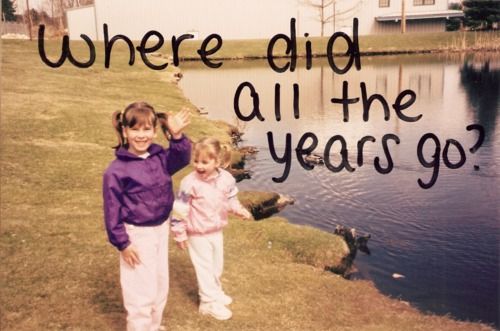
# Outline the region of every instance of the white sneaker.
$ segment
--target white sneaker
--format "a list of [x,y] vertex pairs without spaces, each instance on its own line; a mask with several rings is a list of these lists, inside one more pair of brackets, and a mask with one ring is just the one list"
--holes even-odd
[[222,304],[226,306],[230,305],[233,301],[233,299],[229,296],[225,294],[223,294],[217,301]]
[[219,320],[226,320],[231,318],[232,316],[232,312],[226,307],[222,304],[216,301],[215,302],[205,303],[201,303],[199,307],[199,313],[203,315],[209,315]]

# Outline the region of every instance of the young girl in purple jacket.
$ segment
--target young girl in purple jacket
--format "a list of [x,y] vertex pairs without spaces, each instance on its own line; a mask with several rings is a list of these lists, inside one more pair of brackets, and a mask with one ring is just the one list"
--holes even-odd
[[[189,114],[187,110],[183,110],[174,116],[155,112],[153,107],[143,101],[128,105],[122,113],[118,112],[113,114],[113,124],[120,142],[116,148],[116,158],[105,171],[103,179],[103,192],[105,224],[109,240],[120,252],[120,280],[125,308],[127,312],[127,330],[142,331],[159,330],[168,293],[168,240],[169,228],[167,220],[172,209],[174,198],[171,175],[190,163],[191,145],[189,141],[181,132],[189,123]],[[152,142],[156,134],[156,124],[160,121],[163,129],[171,134],[170,145],[167,150]]]

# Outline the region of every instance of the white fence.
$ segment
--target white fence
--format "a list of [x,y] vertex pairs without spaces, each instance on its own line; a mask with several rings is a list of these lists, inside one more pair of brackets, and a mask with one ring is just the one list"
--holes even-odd
[[6,34],[13,35],[21,35],[28,36],[28,30],[25,24],[21,23],[13,22],[2,22],[1,26],[1,35],[8,35]]

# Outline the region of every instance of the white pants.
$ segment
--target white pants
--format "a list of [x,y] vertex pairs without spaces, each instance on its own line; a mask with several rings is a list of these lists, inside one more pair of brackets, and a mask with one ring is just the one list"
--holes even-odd
[[200,303],[206,303],[215,301],[224,295],[220,281],[223,270],[223,236],[222,231],[216,233],[200,236],[189,236],[188,243],[190,257],[196,273],[199,291]]
[[128,265],[120,255],[120,279],[124,303],[125,308],[127,312],[127,331],[157,331],[161,324],[163,312],[167,299],[169,285],[168,256],[168,243],[169,229],[168,220],[161,225],[151,227],[141,226],[135,226],[126,224],[126,230],[130,240],[137,250],[141,263],[133,268]]

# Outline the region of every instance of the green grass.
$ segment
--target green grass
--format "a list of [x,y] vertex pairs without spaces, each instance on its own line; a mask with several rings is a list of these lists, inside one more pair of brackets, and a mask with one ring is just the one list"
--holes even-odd
[[[490,32],[456,32],[422,33],[393,34],[360,36],[359,43],[361,54],[374,54],[407,53],[486,50],[495,51],[500,50],[500,31]],[[266,57],[269,40],[265,39],[256,39],[254,40],[224,40],[222,48],[216,53],[208,58],[212,59],[228,59],[261,58]],[[313,56],[326,56],[329,37],[297,38],[297,50],[298,56],[305,56],[305,44],[307,40],[311,41]],[[181,44],[179,54],[181,58],[199,60],[197,53],[202,41],[186,41]],[[342,54],[346,49],[346,43],[340,38],[334,44],[333,53]],[[284,56],[285,45],[283,41],[275,44],[274,56]],[[163,53],[171,54],[171,48],[169,44],[164,47]],[[290,32],[283,31],[286,35]]]
[[[3,41],[0,127],[1,205],[0,258],[3,264],[0,270],[1,330],[123,330],[125,321],[118,279],[118,252],[107,242],[103,222],[101,187],[101,175],[114,156],[111,148],[116,142],[110,122],[111,113],[136,100],[147,100],[159,110],[177,110],[184,106],[194,108],[172,82],[170,71],[155,72],[139,64],[129,67],[122,47],[114,49],[111,69],[105,70],[101,62],[88,69],[78,69],[67,64],[58,69],[51,69],[40,62],[34,42]],[[482,324],[458,322],[446,317],[425,315],[404,303],[381,295],[368,281],[348,281],[323,270],[322,266],[341,257],[343,246],[337,237],[313,229],[290,225],[280,218],[271,218],[261,222],[247,222],[232,220],[225,233],[225,270],[223,281],[226,290],[236,300],[232,307],[235,316],[228,322],[219,322],[197,314],[195,275],[187,254],[171,246],[170,263],[171,289],[164,319],[170,330],[489,330]],[[213,135],[227,140],[225,124],[208,122],[195,114],[187,134],[195,140],[203,135]],[[83,57],[85,53],[80,44],[75,42],[72,50],[76,56]],[[55,55],[59,45],[56,41],[48,49]],[[185,169],[175,177],[176,184],[189,169]]]

